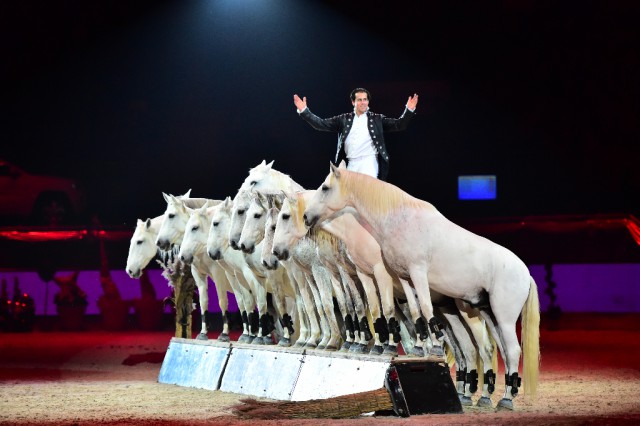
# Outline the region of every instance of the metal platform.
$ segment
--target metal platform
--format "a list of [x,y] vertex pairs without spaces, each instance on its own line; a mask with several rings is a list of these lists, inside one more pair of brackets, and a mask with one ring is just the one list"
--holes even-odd
[[396,413],[405,416],[412,414],[437,413],[458,413],[462,410],[448,367],[442,358],[431,359],[402,356],[376,356],[272,346],[260,346],[234,342],[200,341],[173,337],[170,343],[158,379],[160,383],[222,391],[280,400],[300,401],[333,397],[380,389],[385,386],[390,390]]

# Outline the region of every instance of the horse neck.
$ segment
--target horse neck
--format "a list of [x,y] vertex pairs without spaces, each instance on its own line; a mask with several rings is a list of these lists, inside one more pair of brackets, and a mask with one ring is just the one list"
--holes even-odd
[[304,190],[304,188],[296,182],[288,175],[273,169],[271,169],[270,173],[271,175],[272,189],[283,190],[290,193],[296,192]]

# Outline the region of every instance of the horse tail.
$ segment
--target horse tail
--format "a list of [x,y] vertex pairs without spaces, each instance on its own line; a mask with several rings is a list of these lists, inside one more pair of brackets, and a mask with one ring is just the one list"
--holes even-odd
[[539,377],[540,351],[539,339],[540,333],[539,329],[540,321],[540,312],[537,286],[533,278],[530,278],[530,285],[529,294],[522,311],[521,325],[522,329],[521,331],[523,351],[523,384],[525,394],[535,397],[536,396]]

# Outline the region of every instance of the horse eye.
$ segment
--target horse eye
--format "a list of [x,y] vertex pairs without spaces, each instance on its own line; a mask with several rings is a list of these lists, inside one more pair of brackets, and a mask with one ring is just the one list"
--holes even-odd
[[192,229],[192,231],[197,231],[199,229],[199,225],[195,225]]
[[254,214],[254,219],[260,219],[262,215],[258,213]]
[[272,231],[275,231],[276,229],[276,225],[272,225],[271,228]]
[[283,220],[289,220],[290,216],[289,214],[283,214],[282,217]]
[[219,222],[213,222],[213,227],[217,227],[219,224]]
[[321,190],[324,191],[328,191],[329,189],[330,188],[326,185],[322,185]]
[[243,210],[238,210],[238,215],[243,215],[245,211]]
[[137,240],[136,244],[139,245],[141,245],[143,242],[143,240]]
[[253,186],[257,184],[257,181],[251,181],[250,184],[250,186]]
[[173,219],[175,216],[175,214],[174,213],[170,213],[168,216],[169,219]]

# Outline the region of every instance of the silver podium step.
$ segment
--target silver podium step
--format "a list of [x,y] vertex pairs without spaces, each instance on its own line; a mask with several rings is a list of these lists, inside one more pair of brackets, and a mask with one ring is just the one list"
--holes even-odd
[[[395,383],[392,397],[395,401],[400,394],[407,414],[463,412],[445,360],[441,358],[432,359],[401,356],[395,357],[384,355],[378,356],[272,346],[263,346],[233,342],[201,341],[174,337],[171,341],[159,374],[159,383],[223,391],[278,400],[300,401],[327,398],[374,390]],[[391,371],[392,381],[388,377]]]

